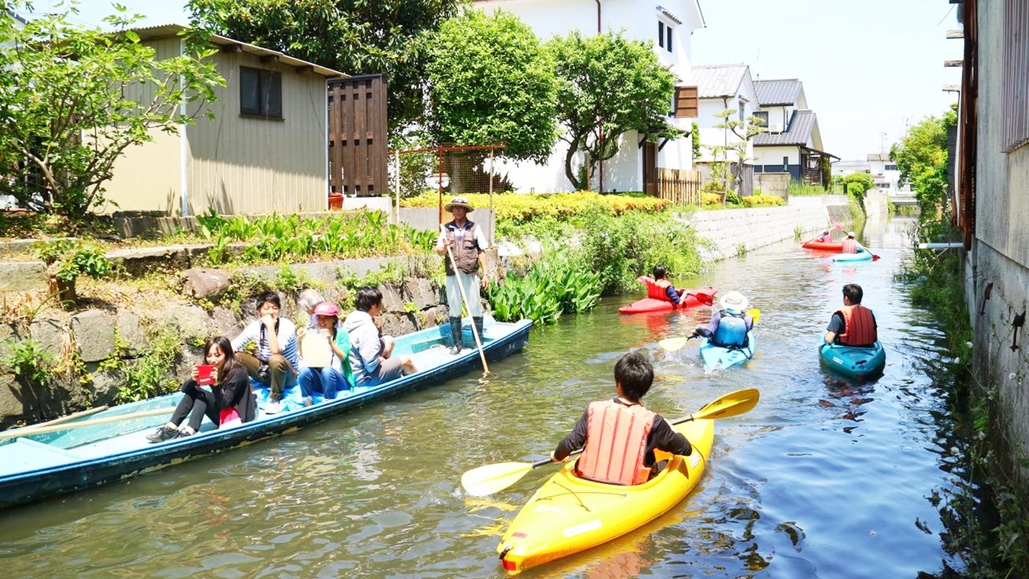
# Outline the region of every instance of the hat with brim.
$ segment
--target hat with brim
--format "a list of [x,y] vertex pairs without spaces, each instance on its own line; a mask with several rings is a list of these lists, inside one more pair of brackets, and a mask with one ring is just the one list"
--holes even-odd
[[474,211],[474,207],[469,204],[466,198],[462,197],[454,197],[451,202],[444,205],[444,210],[448,212],[452,212],[453,208],[457,207],[461,207],[465,208],[469,212]]
[[312,313],[314,316],[324,316],[337,317],[340,313],[337,305],[328,301],[323,301],[316,305]]
[[856,237],[855,232],[851,231],[847,234],[850,238]]
[[723,309],[741,311],[745,310],[749,302],[744,295],[737,291],[731,291],[725,295],[720,299],[720,303]]

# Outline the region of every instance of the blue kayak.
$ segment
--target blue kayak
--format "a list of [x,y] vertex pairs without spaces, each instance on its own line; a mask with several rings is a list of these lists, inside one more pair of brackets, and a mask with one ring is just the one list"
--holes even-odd
[[745,362],[753,357],[755,349],[755,339],[753,329],[748,333],[747,346],[743,347],[723,347],[712,344],[708,338],[701,338],[699,349],[706,370],[710,372],[731,367]]
[[882,372],[885,366],[885,351],[880,342],[876,341],[872,347],[854,347],[835,344],[831,345],[822,345],[819,350],[821,362],[827,368],[842,375],[859,380],[876,376]]
[[832,256],[832,261],[837,262],[843,262],[864,261],[871,260],[873,257],[871,252],[866,249],[862,249],[855,253],[843,253]]

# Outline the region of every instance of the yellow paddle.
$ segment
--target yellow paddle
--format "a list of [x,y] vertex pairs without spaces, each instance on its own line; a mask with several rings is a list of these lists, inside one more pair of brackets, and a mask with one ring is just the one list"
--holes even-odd
[[[691,338],[689,337],[684,337],[682,338],[670,338],[659,341],[658,344],[667,351],[674,352],[684,347]],[[747,314],[752,316],[755,324],[759,321],[760,315],[760,309],[751,309],[746,312]]]
[[[487,496],[511,486],[533,469],[555,463],[548,458],[535,463],[521,462],[510,462],[487,465],[469,470],[462,475],[461,483],[466,492],[472,496]],[[758,389],[742,389],[724,395],[709,403],[696,412],[687,417],[676,420],[670,424],[679,424],[693,420],[726,418],[743,414],[749,411],[757,404],[760,395]],[[572,454],[582,453],[581,449]]]

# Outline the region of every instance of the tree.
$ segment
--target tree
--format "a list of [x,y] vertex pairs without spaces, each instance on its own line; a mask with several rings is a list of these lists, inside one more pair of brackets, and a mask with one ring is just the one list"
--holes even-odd
[[460,16],[446,21],[428,43],[429,63],[427,67],[431,107],[428,124],[436,142],[460,145],[505,144],[505,156],[515,159],[546,160],[556,139],[556,83],[552,61],[530,28],[510,13],[499,11],[490,17],[477,10],[469,10]]
[[[618,151],[619,137],[627,131],[637,131],[650,140],[661,138],[677,139],[683,133],[666,122],[674,94],[675,76],[660,64],[650,42],[629,41],[620,33],[609,33],[585,38],[577,30],[567,36],[554,38],[546,44],[555,61],[558,79],[557,107],[558,119],[564,130],[559,138],[569,144],[565,159],[566,176],[576,189],[587,189],[589,184],[585,176],[592,173],[598,162],[612,158]],[[578,152],[586,153],[585,171],[578,176],[573,169],[573,161]]]
[[[183,105],[215,100],[214,87],[225,83],[212,64],[202,61],[215,50],[203,47],[199,37],[186,37],[187,53],[159,61],[153,48],[141,44],[139,36],[127,28],[135,21],[121,10],[104,21],[120,30],[111,32],[69,24],[68,13],[46,15],[19,27],[7,10],[0,10],[0,176],[0,193],[12,195],[26,208],[78,218],[105,202],[103,184],[112,177],[112,166],[127,148],[154,140],[151,131],[177,132],[179,126],[194,119],[183,111]],[[6,8],[32,7],[25,2],[10,2]]]
[[957,124],[956,105],[952,105],[951,109],[939,118],[932,116],[926,117],[919,123],[909,128],[907,133],[900,141],[891,147],[890,155],[901,172],[900,184],[909,183],[914,191],[923,215],[935,214],[937,210],[949,210],[949,196],[947,186],[947,170],[948,156],[947,141],[948,129]]
[[187,5],[195,17],[195,24],[217,33],[250,43],[276,49],[296,57],[352,75],[385,73],[388,81],[389,113],[391,132],[420,117],[424,109],[422,89],[427,56],[415,40],[424,32],[436,30],[445,19],[456,15],[464,0],[189,0]]
[[731,177],[733,193],[738,194],[742,187],[743,164],[747,159],[748,142],[755,136],[766,131],[762,126],[763,119],[752,116],[744,121],[738,118],[740,111],[736,109],[727,109],[715,115],[722,120],[712,126],[735,136],[735,138],[726,137],[724,145],[708,146],[713,158],[711,179],[704,189],[722,194],[722,204],[726,202],[729,191],[725,184],[726,180]]
[[867,191],[875,187],[874,181],[869,173],[863,172],[855,172],[844,177],[841,182],[844,188],[844,192],[854,198],[863,212],[865,211],[864,198]]

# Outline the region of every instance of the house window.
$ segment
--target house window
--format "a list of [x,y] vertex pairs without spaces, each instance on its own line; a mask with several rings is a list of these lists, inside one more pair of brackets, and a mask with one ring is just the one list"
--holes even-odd
[[895,171],[899,169],[897,169],[897,165],[893,164],[889,164],[885,165],[885,170],[891,171]]
[[784,155],[783,160],[783,172],[789,172],[789,157]]
[[767,111],[755,111],[753,114],[754,117],[760,120],[760,126],[766,129],[768,128],[768,119],[769,115]]
[[272,119],[282,119],[282,88],[281,73],[267,70],[248,67],[240,67],[240,115]]
[[1026,35],[1029,31],[1029,4],[1019,0],[1005,0],[1003,51],[1003,93],[1001,118],[1005,119],[1002,130],[1003,134],[1002,143],[1004,152],[1009,152],[1029,142],[1029,80],[1024,73],[1027,60],[1029,56],[1029,40]]
[[746,118],[745,115],[745,101],[741,99],[738,102],[738,119],[741,123],[745,123]]
[[672,53],[673,49],[672,36],[673,26],[659,19],[658,24],[658,43],[660,47],[665,49],[667,52]]

